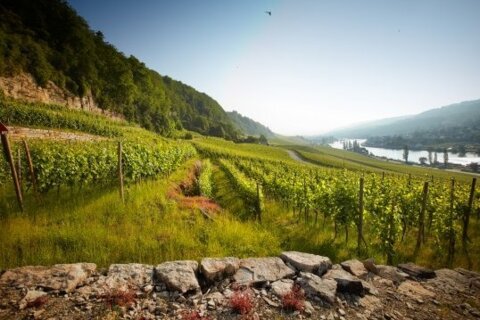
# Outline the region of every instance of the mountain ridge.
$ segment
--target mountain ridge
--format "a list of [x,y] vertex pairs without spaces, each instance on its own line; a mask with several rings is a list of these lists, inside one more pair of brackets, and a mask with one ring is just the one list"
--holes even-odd
[[313,138],[324,136],[334,136],[338,138],[368,138],[374,136],[407,135],[419,131],[432,130],[464,125],[480,122],[480,99],[465,101],[427,110],[418,114],[387,118],[376,120],[361,124],[351,126],[346,128],[329,131],[326,134],[314,136]]

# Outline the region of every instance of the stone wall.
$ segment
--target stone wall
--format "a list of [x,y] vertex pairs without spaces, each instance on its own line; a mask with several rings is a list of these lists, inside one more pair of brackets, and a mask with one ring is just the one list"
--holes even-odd
[[65,90],[60,88],[52,82],[50,80],[45,87],[39,86],[31,75],[26,73],[21,73],[11,77],[0,77],[0,90],[2,90],[5,96],[15,99],[31,102],[37,102],[61,105],[66,107],[105,115],[115,119],[123,119],[123,116],[104,110],[100,109],[94,100],[92,95],[88,94],[83,97],[78,97]]
[[376,265],[371,259],[363,261],[353,259],[334,265],[328,257],[292,251],[282,253],[280,257],[250,258],[204,258],[200,262],[188,260],[165,262],[158,265],[132,264],[113,264],[106,270],[97,270],[96,265],[91,263],[63,264],[50,267],[22,267],[5,271],[0,277],[0,319],[163,319],[303,319],[307,318],[336,320],[357,319],[479,319],[480,315],[476,302],[480,301],[480,274],[463,269],[441,269],[434,271],[410,263],[394,266]]

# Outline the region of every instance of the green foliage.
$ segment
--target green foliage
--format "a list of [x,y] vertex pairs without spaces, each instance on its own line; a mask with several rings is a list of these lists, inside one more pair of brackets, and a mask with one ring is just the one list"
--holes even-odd
[[[109,185],[117,180],[118,160],[117,145],[116,141],[90,142],[82,142],[40,141],[30,140],[29,144],[39,191],[46,192],[53,188],[62,186],[73,187],[80,187],[90,185]],[[194,154],[195,150],[188,144],[137,143],[133,141],[125,141],[123,145],[123,170],[126,183],[162,175],[166,176]],[[23,163],[22,171],[27,173],[27,164]],[[0,174],[5,174],[5,171],[0,171]],[[32,182],[29,177],[28,183]],[[5,182],[6,178],[1,180]]]
[[102,33],[92,31],[84,19],[78,16],[74,10],[63,0],[40,0],[32,2],[27,0],[8,0],[1,3],[0,10],[0,75],[14,75],[21,72],[31,73],[39,85],[44,86],[50,81],[78,96],[92,95],[101,108],[110,110],[124,115],[127,120],[138,123],[143,127],[166,136],[174,135],[174,131],[184,128],[204,134],[233,139],[237,138],[238,132],[220,105],[210,97],[182,83],[160,75],[147,67],[133,56],[127,57],[112,45],[104,41]]
[[[337,234],[336,226],[343,226],[347,233],[350,226],[357,223],[359,201],[358,197],[360,174],[352,171],[328,168],[315,168],[256,158],[237,158],[227,161],[221,158],[220,163],[232,176],[238,191],[244,198],[253,197],[252,187],[236,168],[240,169],[250,179],[260,181],[266,194],[294,210],[297,214],[297,220],[303,218],[307,224],[312,221],[311,213],[315,212],[315,224],[319,213],[335,222],[335,234]],[[369,226],[369,237],[386,256],[389,263],[393,263],[397,256],[396,248],[407,232],[418,226],[423,182],[423,178],[412,178],[407,175],[392,175],[370,174],[365,179],[364,215],[365,225]],[[469,192],[468,183],[457,183],[453,206],[450,201],[449,180],[439,180],[430,186],[428,198],[429,202],[427,209],[428,215],[433,220],[431,224],[431,236],[437,249],[445,251],[451,238],[455,239],[459,237],[462,218]]]
[[211,163],[209,159],[203,160],[200,169],[200,173],[198,179],[199,192],[201,196],[204,196],[210,198],[212,197],[212,167]]
[[122,130],[126,123],[118,121],[112,121],[103,116],[91,114],[87,112],[68,109],[60,106],[20,102],[8,99],[0,99],[0,119],[7,125],[16,125],[38,127],[43,127],[55,129],[65,129],[79,131],[92,134],[109,137],[117,137],[122,136]]
[[264,206],[263,201],[263,193],[259,188],[257,192],[258,183],[244,176],[244,174],[237,169],[236,166],[229,161],[225,159],[220,159],[219,161],[222,167],[227,173],[230,179],[234,185],[237,191],[242,198],[251,216],[255,216],[260,215],[262,210]]

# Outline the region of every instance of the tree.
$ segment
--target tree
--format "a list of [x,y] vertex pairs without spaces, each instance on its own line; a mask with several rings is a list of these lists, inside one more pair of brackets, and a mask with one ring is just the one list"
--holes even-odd
[[434,154],[434,164],[438,164],[438,155],[436,151]]
[[420,156],[419,161],[421,165],[426,165],[427,163],[427,158],[425,157],[421,157]]
[[463,145],[461,145],[458,147],[458,151],[459,157],[465,157],[466,155],[466,150],[465,145],[461,144]]
[[407,145],[404,145],[403,152],[403,158],[405,161],[405,163],[408,163],[409,150]]
[[266,137],[264,136],[266,135],[261,134],[259,138],[259,143],[264,145],[268,145],[268,141]]
[[445,148],[443,152],[443,154],[444,166],[446,167],[448,163],[448,150]]
[[468,167],[474,172],[478,172],[479,166],[480,165],[476,162],[473,162],[469,164]]
[[432,160],[433,162],[432,157],[432,150],[430,147],[428,150],[428,160],[430,165],[432,165]]

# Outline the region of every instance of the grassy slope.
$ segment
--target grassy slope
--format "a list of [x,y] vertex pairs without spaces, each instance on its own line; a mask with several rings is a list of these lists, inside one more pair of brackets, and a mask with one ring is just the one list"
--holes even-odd
[[14,198],[11,192],[0,200],[10,213],[0,218],[0,269],[22,265],[37,264],[47,265],[57,263],[91,261],[105,267],[111,263],[138,262],[155,264],[166,260],[185,259],[199,259],[206,256],[236,256],[267,255],[281,250],[271,233],[259,227],[253,222],[243,222],[234,218],[226,211],[216,217],[214,223],[204,219],[202,215],[194,210],[179,208],[176,202],[168,198],[167,194],[172,185],[180,182],[193,164],[193,160],[186,163],[169,178],[142,182],[128,187],[126,205],[121,204],[116,188],[61,192],[57,197],[56,191],[36,200],[33,196],[26,196],[28,205],[24,213],[17,212]]

